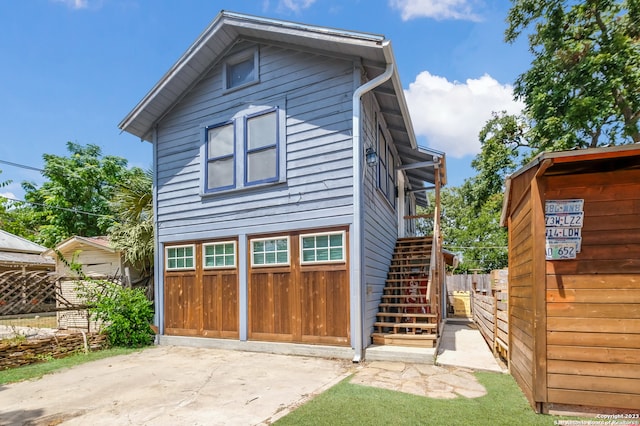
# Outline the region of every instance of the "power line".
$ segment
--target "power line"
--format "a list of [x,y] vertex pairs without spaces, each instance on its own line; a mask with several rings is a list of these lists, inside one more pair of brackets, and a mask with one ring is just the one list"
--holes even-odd
[[25,169],[37,171],[43,173],[45,172],[43,171],[45,170],[34,167],[20,164],[7,161],[3,160],[0,160],[0,163],[6,164],[12,166]]
[[0,198],[3,198],[7,200],[39,206],[54,209],[66,211],[79,214],[84,214],[99,217],[113,218],[115,216],[83,211],[76,209],[53,206],[41,203],[27,201],[13,198],[5,196],[0,194]]

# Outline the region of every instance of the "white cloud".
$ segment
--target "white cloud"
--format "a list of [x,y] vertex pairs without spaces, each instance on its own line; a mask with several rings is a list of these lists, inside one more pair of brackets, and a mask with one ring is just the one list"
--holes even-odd
[[472,6],[477,0],[389,0],[389,4],[392,8],[399,9],[403,20],[406,21],[415,18],[426,17],[438,20],[453,19],[479,21],[480,17],[474,11]]
[[302,10],[310,7],[316,0],[280,0],[278,4],[279,8],[288,9],[296,13],[300,12]]
[[467,79],[464,83],[448,81],[445,77],[436,76],[424,71],[418,75],[405,94],[416,134],[426,137],[429,147],[446,152],[451,157],[458,158],[468,154],[477,154],[480,150],[478,133],[490,118],[492,111],[506,111],[511,114],[522,112],[523,104],[513,100],[513,89],[511,85],[503,84],[486,74],[478,79]]
[[88,8],[89,4],[88,5],[89,0],[52,0],[56,3],[62,3],[72,9],[84,9]]

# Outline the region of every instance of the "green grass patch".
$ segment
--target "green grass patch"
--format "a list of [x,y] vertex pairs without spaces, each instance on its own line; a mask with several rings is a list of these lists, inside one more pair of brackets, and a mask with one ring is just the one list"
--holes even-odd
[[357,424],[376,425],[474,425],[478,426],[515,425],[552,425],[559,417],[535,414],[511,375],[479,372],[475,374],[479,381],[487,390],[488,394],[484,397],[471,399],[462,397],[447,400],[422,397],[405,393],[352,384],[346,379],[330,389],[276,422],[278,426],[291,425],[353,425]]
[[80,353],[59,359],[53,359],[38,363],[0,371],[0,385],[27,380],[42,378],[43,375],[88,362],[110,357],[132,353],[141,349],[123,348],[116,347],[88,353],[89,354]]

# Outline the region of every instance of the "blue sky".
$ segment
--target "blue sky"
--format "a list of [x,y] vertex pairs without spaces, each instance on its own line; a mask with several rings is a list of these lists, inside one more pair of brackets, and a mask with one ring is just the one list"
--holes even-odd
[[[525,40],[513,45],[504,44],[503,37],[509,1],[503,0],[192,0],[4,0],[0,6],[0,59],[0,160],[41,168],[44,154],[67,155],[66,142],[100,145],[104,154],[125,157],[131,166],[151,167],[151,145],[119,130],[116,126],[173,64],[222,9],[226,10],[317,25],[385,35],[392,43],[419,144],[446,152],[449,185],[458,185],[474,173],[469,164],[479,149],[478,132],[493,110],[518,111],[522,105],[512,100],[512,85],[518,75],[527,69],[530,59]],[[12,184],[0,189],[0,195],[23,198],[20,182],[27,180],[40,184],[44,181],[38,172],[0,163],[0,181],[13,180]]]

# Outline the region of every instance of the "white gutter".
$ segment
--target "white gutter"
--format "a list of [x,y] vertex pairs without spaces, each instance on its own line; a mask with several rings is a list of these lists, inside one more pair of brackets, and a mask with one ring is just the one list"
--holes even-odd
[[[364,240],[363,226],[364,214],[362,209],[363,189],[363,178],[362,165],[363,151],[360,138],[361,118],[361,96],[387,81],[393,75],[394,69],[393,63],[387,63],[386,69],[382,74],[360,86],[355,90],[352,99],[352,127],[353,143],[352,147],[353,167],[353,183],[354,211],[353,224],[354,244],[352,250],[352,272],[351,279],[356,288],[357,298],[355,306],[356,311],[352,317],[355,318],[355,334],[354,338],[355,354],[352,362],[362,362],[364,345],[363,336],[363,300],[364,262],[363,252]],[[389,47],[389,41],[384,41],[383,48]]]

